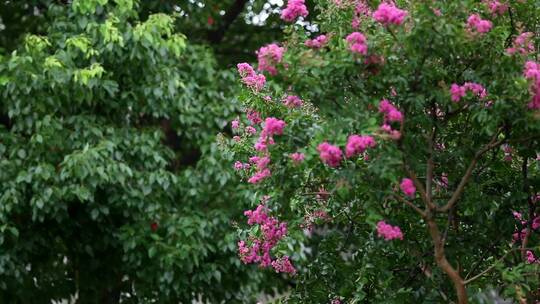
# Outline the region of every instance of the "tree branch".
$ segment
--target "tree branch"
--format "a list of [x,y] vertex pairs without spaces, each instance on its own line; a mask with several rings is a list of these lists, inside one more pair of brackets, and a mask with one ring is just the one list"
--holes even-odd
[[414,209],[414,210],[422,216],[422,218],[426,218],[426,212],[422,210],[411,202],[400,196],[396,194],[393,194],[394,198],[407,205]]
[[499,130],[492,138],[489,143],[475,153],[475,155],[468,167],[459,184],[456,190],[450,199],[447,204],[437,209],[437,211],[442,212],[446,212],[455,205],[461,196],[472,174],[477,163],[484,154],[488,151],[495,147],[497,147],[503,143],[504,139],[500,140],[496,140],[500,133]]
[[494,268],[496,267],[499,262],[503,260],[511,253],[518,250],[521,250],[521,248],[514,248],[506,253],[500,258],[492,265],[477,275],[469,279],[464,280],[464,284],[468,284],[475,280],[479,279],[481,277],[489,272]]

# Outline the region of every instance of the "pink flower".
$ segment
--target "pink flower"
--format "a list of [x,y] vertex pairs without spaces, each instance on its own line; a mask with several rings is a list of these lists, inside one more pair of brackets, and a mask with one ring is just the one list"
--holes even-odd
[[252,240],[251,246],[242,240],[238,242],[238,251],[241,261],[246,264],[253,263],[258,263],[262,267],[268,267],[272,265],[276,271],[294,274],[295,272],[294,268],[287,257],[280,258],[273,261],[270,252],[287,233],[287,224],[279,221],[275,218],[268,215],[268,210],[264,204],[260,204],[255,210],[247,210],[243,213],[248,219],[248,225],[258,225],[260,229],[262,236]]
[[239,73],[242,78],[248,76],[250,76],[256,74],[255,71],[251,65],[247,63],[240,63],[236,65]]
[[292,22],[296,20],[299,16],[306,17],[309,13],[304,3],[304,0],[289,0],[287,4],[287,7],[282,11],[281,15],[281,19],[287,22]]
[[536,262],[536,258],[532,251],[528,250],[526,252],[527,263],[531,264]]
[[384,3],[380,3],[377,9],[373,14],[373,18],[378,22],[384,25],[384,26],[388,26],[392,24],[396,25],[400,25],[403,23],[404,19],[408,14],[408,12],[400,9],[396,7],[391,3],[386,3],[382,2]]
[[467,91],[469,91],[481,99],[483,99],[487,96],[487,92],[485,88],[481,85],[477,83],[470,82],[466,82],[461,86],[455,83],[451,85],[450,92],[452,101],[457,102],[459,102],[462,98],[466,96]]
[[254,184],[258,184],[259,183],[268,177],[272,176],[271,175],[271,171],[267,168],[264,169],[264,170],[257,172],[251,177],[248,179],[248,183]]
[[277,75],[277,70],[276,65],[281,63],[285,49],[273,43],[260,48],[257,52],[259,67],[258,69],[261,71],[266,71],[270,73],[270,75]]
[[302,106],[303,102],[298,96],[290,95],[289,95],[285,97],[283,101],[286,106],[290,108],[293,108]]
[[506,50],[508,54],[512,55],[513,54],[517,53],[522,55],[526,55],[531,54],[535,52],[535,48],[533,39],[534,35],[532,32],[524,32],[517,36],[514,41],[511,47]]
[[403,114],[392,104],[386,99],[383,99],[379,104],[379,112],[380,112],[385,114],[385,121],[394,122],[402,122],[403,120]]
[[264,136],[268,136],[279,135],[283,134],[283,130],[286,125],[286,123],[282,120],[272,117],[268,117],[265,121],[264,127],[262,133]]
[[459,86],[459,85],[454,83],[454,84],[451,85],[450,94],[451,92],[451,97],[452,101],[457,102],[458,102],[466,95],[466,91],[465,87]]
[[289,155],[290,159],[296,164],[298,164],[304,161],[305,157],[306,156],[302,153],[297,152]]
[[245,128],[245,132],[249,135],[253,135],[257,132],[255,128],[252,126],[248,126]]
[[495,0],[485,0],[486,3],[490,12],[494,15],[502,15],[507,11],[509,7],[508,4],[504,3],[499,2],[501,1]]
[[366,37],[361,33],[357,32],[353,32],[346,37],[346,41],[348,42],[350,49],[353,53],[357,53],[363,55],[367,55],[368,48],[367,43]]
[[236,119],[232,121],[231,124],[231,128],[234,129],[238,129],[239,127],[240,122]]
[[371,10],[368,3],[364,0],[357,0],[355,4],[355,6],[353,18],[351,26],[355,29],[357,29],[360,25],[361,21],[366,17],[371,15]]
[[241,137],[239,136],[233,136],[233,140],[236,142],[237,142],[241,141]]
[[272,261],[271,265],[277,273],[288,273],[292,275],[296,274],[296,270],[290,261],[289,257],[288,256],[284,256]]
[[372,148],[376,146],[376,142],[374,138],[370,136],[350,135],[345,148],[345,152],[347,159],[365,152],[367,148]]
[[239,74],[242,78],[242,82],[247,86],[253,90],[257,92],[261,90],[264,86],[266,82],[265,76],[261,74],[256,74],[251,65],[245,63],[241,63],[237,65]]
[[325,35],[319,35],[319,36],[313,39],[309,39],[305,41],[305,45],[310,48],[317,49],[324,47],[326,45],[328,41],[328,37]]
[[392,226],[388,224],[383,221],[379,221],[377,224],[377,232],[379,237],[383,237],[386,241],[389,241],[394,239],[398,239],[403,240],[403,235],[399,227],[397,226]]
[[325,163],[331,167],[335,167],[339,166],[340,163],[342,158],[342,153],[339,147],[335,146],[332,145],[326,142],[320,143],[317,149],[319,152],[320,159]]
[[527,61],[525,64],[524,74],[527,79],[532,80],[531,90],[532,96],[531,102],[527,105],[531,109],[536,110],[540,109],[540,64],[532,61]]
[[408,178],[404,178],[401,183],[400,186],[401,191],[406,195],[410,197],[414,197],[415,195],[416,189],[412,180]]
[[236,161],[234,164],[234,169],[237,170],[242,170],[244,167],[243,163],[239,162],[241,161]]
[[254,110],[250,109],[249,108],[246,112],[247,119],[254,125],[260,124],[262,121],[260,114],[260,113]]
[[472,14],[467,20],[467,25],[468,29],[472,32],[476,32],[480,34],[484,34],[490,31],[492,27],[492,22],[488,20],[484,20],[477,14]]

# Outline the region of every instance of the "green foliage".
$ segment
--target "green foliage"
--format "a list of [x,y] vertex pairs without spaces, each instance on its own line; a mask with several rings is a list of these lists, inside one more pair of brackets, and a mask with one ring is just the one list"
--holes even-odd
[[98,303],[122,301],[126,303],[167,302],[188,302],[200,296],[208,301],[249,302],[256,297],[266,276],[253,269],[240,268],[236,253],[236,233],[229,222],[243,210],[242,205],[232,203],[247,194],[233,187],[231,169],[214,143],[215,134],[224,128],[236,111],[233,95],[237,87],[232,72],[217,70],[218,63],[208,47],[188,43],[185,36],[175,30],[175,17],[161,13],[138,19],[138,1],[77,0],[70,5],[51,5],[47,11],[47,30],[37,35],[29,32],[14,52],[1,58],[0,149],[0,303],[40,303],[44,301],[65,299],[78,293],[79,303]]
[[[293,293],[284,300],[293,303],[326,303],[338,297],[345,303],[445,303],[457,300],[453,284],[435,259],[430,222],[443,233],[446,259],[467,280],[494,264],[499,265],[465,285],[472,300],[495,287],[502,296],[517,300],[532,300],[538,297],[538,264],[528,265],[519,250],[520,242],[512,243],[512,234],[524,228],[511,216],[514,210],[522,213],[525,221],[531,221],[539,214],[538,206],[530,201],[540,190],[540,167],[538,161],[540,125],[537,111],[526,108],[531,99],[530,84],[523,76],[524,61],[537,59],[536,53],[526,56],[510,56],[504,51],[520,32],[537,31],[539,8],[536,1],[511,2],[511,12],[498,17],[491,16],[481,1],[396,1],[397,5],[408,10],[409,15],[403,25],[384,27],[369,17],[363,18],[359,30],[351,29],[354,6],[345,0],[340,8],[331,1],[318,1],[317,10],[309,11],[322,33],[330,37],[328,45],[318,50],[306,48],[304,41],[315,36],[297,23],[286,27],[286,53],[276,76],[267,76],[266,90],[256,93],[247,90],[239,96],[245,107],[259,111],[263,117],[278,117],[287,123],[283,135],[275,136],[275,144],[269,148],[271,177],[252,187],[258,195],[251,203],[255,207],[263,194],[271,197],[268,206],[283,221],[287,221],[290,233],[285,242],[292,246],[282,254],[291,255],[299,273]],[[339,168],[330,168],[321,162],[316,147],[325,140],[343,149],[350,134],[373,135],[379,144],[368,151],[369,159],[361,156],[343,160]],[[422,185],[431,185],[434,206],[427,208],[420,195],[409,201],[430,215],[424,219],[411,208],[395,198],[402,178],[411,176],[411,171]],[[393,128],[403,132],[400,140],[393,140],[380,129],[384,117],[376,109],[382,98],[387,98],[403,112],[405,119],[403,126],[395,122]],[[487,87],[488,97],[482,100],[470,94],[458,103],[450,100],[451,83],[477,82]],[[467,17],[474,11],[493,21],[494,29],[483,36],[475,36],[465,30]],[[263,155],[253,149],[255,139],[243,137],[239,142],[229,141],[227,149],[236,153],[235,159],[244,162],[253,155]],[[456,204],[449,210],[444,210],[477,153],[491,141],[497,143],[474,162],[472,174]],[[369,54],[371,63],[365,57],[351,52],[344,38],[355,30],[367,36]],[[404,239],[387,242],[377,236],[376,223],[380,220],[399,226],[404,233]],[[318,209],[331,215],[331,222],[319,221],[309,236],[305,236],[301,225]],[[299,95],[306,103],[301,108],[289,109],[280,102],[286,94]],[[527,246],[538,256],[539,234],[531,232]],[[305,153],[305,162],[295,166],[287,156],[298,151]],[[512,160],[504,160],[503,144],[511,145]],[[316,197],[322,187],[330,193],[327,201]],[[254,169],[239,174],[243,183],[254,174]],[[309,248],[306,259],[297,254],[305,247]],[[442,187],[442,175],[448,176],[449,185]],[[374,10],[381,1],[369,1]],[[437,16],[432,8],[439,8],[443,16]],[[430,169],[435,177],[427,183]]]

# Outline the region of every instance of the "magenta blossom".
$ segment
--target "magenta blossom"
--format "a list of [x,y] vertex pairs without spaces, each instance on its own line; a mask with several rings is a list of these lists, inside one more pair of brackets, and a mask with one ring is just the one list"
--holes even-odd
[[409,197],[414,197],[416,190],[416,189],[412,180],[408,178],[404,178],[400,184],[400,188],[403,193]]
[[377,233],[379,237],[383,237],[386,241],[397,239],[403,240],[403,235],[399,227],[397,226],[392,226],[383,221],[379,221],[377,224]]
[[291,22],[295,21],[298,17],[306,17],[309,13],[306,6],[305,5],[304,0],[289,0],[286,7],[282,12],[281,15],[281,19],[287,22]]
[[325,163],[331,167],[338,167],[341,162],[342,157],[342,153],[339,147],[335,146],[332,145],[326,142],[320,143],[317,149],[319,152],[320,159]]
[[373,14],[373,18],[378,22],[384,25],[384,26],[388,26],[392,24],[396,25],[400,25],[403,23],[404,19],[408,14],[408,12],[404,10],[399,9],[394,5],[390,3],[386,3],[382,2],[384,3],[380,3],[377,9]]

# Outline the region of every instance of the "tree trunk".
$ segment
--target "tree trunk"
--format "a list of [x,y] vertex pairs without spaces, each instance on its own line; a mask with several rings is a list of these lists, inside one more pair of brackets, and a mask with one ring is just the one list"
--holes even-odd
[[468,304],[468,299],[464,281],[461,277],[458,271],[455,270],[446,258],[444,250],[444,241],[441,237],[440,232],[434,219],[428,218],[427,222],[429,230],[434,246],[434,254],[435,260],[437,264],[448,276],[452,282],[454,286],[459,304]]

